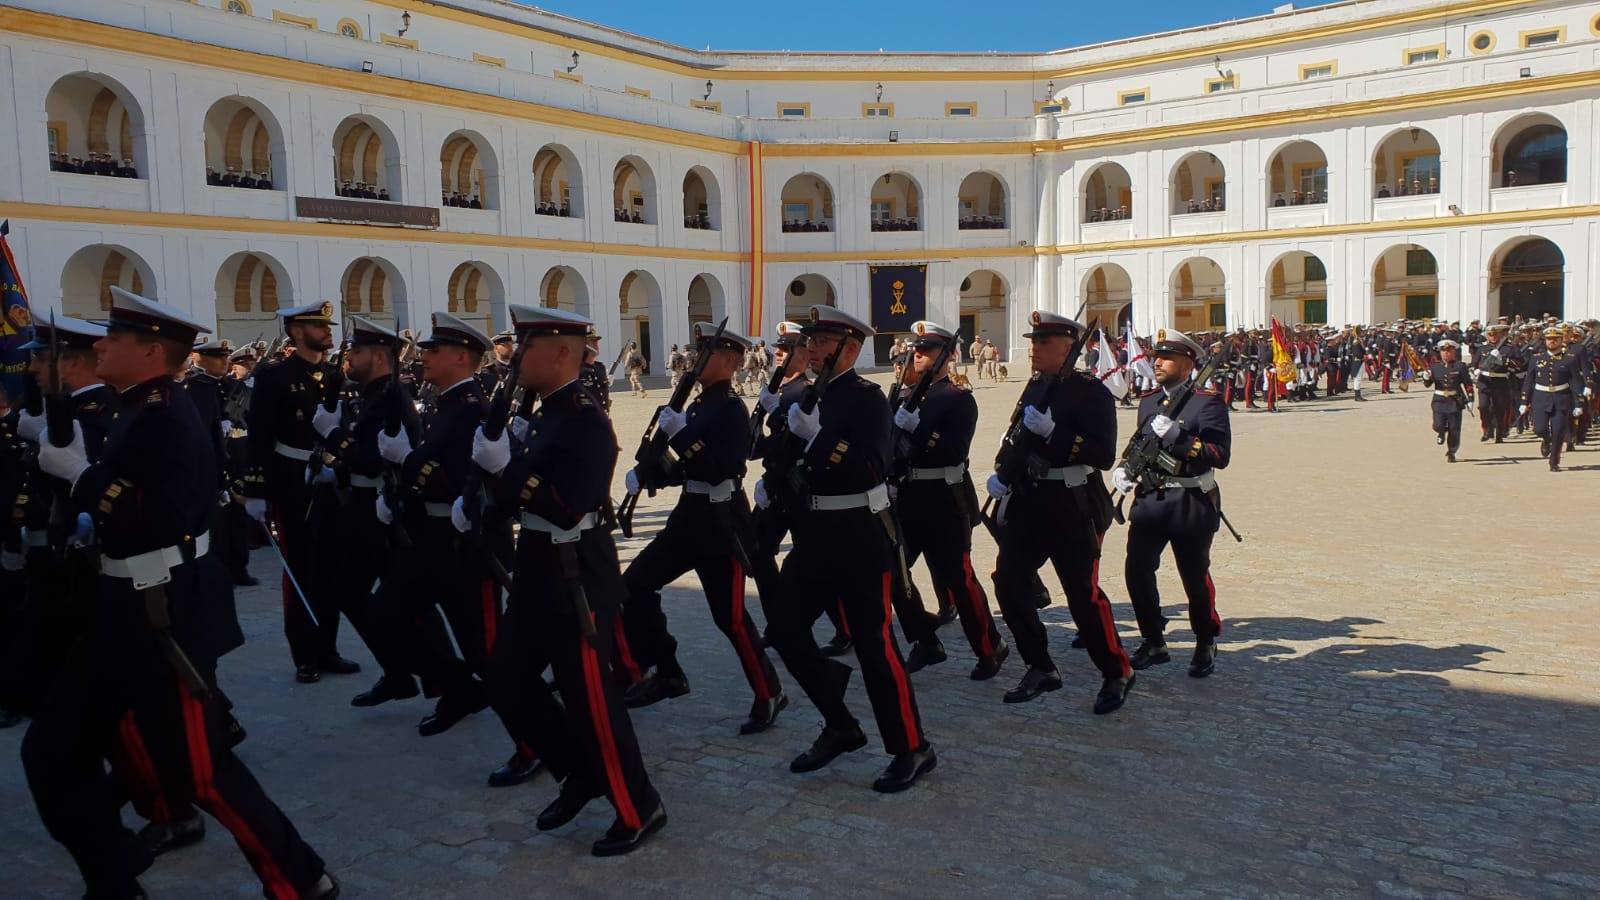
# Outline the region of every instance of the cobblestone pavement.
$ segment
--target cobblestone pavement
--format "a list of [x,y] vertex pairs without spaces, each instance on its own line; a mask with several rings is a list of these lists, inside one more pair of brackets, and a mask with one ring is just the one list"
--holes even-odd
[[[819,774],[791,776],[785,764],[813,738],[820,719],[801,696],[770,733],[745,739],[735,733],[749,700],[734,654],[712,625],[691,576],[666,598],[694,693],[634,715],[647,759],[672,823],[642,851],[620,860],[592,860],[587,846],[611,821],[603,802],[557,833],[537,834],[531,820],[554,793],[550,779],[493,791],[482,780],[511,748],[493,716],[482,714],[440,737],[421,740],[412,729],[428,708],[420,700],[355,711],[347,701],[374,678],[369,656],[347,628],[341,647],[369,667],[361,676],[294,685],[273,595],[259,587],[239,597],[249,644],[223,661],[221,676],[252,735],[239,752],[356,897],[617,896],[623,889],[667,897],[1016,896],[1594,896],[1600,893],[1600,679],[1590,646],[1599,606],[1590,508],[1600,486],[1600,451],[1579,447],[1562,474],[1549,474],[1530,440],[1481,445],[1471,433],[1456,466],[1431,441],[1427,395],[1414,392],[1356,405],[1345,399],[1235,415],[1235,464],[1221,475],[1228,513],[1247,537],[1242,545],[1219,535],[1213,566],[1225,628],[1216,676],[1189,680],[1182,596],[1169,565],[1161,571],[1177,658],[1141,676],[1126,708],[1107,718],[1088,714],[1097,679],[1086,658],[1068,647],[1072,629],[1061,598],[1046,613],[1068,686],[1029,705],[1003,706],[999,696],[1023,671],[1014,658],[995,682],[969,682],[970,655],[957,628],[944,630],[951,661],[913,676],[928,733],[940,752],[940,768],[910,793],[884,798],[867,787],[885,761],[877,741]],[[0,766],[0,835],[6,896],[73,897],[81,887],[68,859],[40,828],[18,764]],[[205,843],[162,859],[144,879],[153,896],[256,897],[259,888],[223,829],[211,823]],[[984,414],[973,457],[984,474],[1020,383],[977,388]],[[1120,575],[1125,532],[1113,528],[1102,570],[1126,640],[1137,641]],[[651,405],[622,397],[616,419],[627,459]],[[658,524],[672,493],[642,504],[641,523]],[[974,566],[989,572],[995,548],[980,531]],[[21,728],[0,733],[0,752],[15,761]],[[850,701],[872,730],[858,678]]]

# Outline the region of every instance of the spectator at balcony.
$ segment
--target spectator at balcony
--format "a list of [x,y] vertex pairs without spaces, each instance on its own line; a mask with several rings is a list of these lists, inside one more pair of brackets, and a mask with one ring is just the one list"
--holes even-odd
[[270,172],[263,171],[257,175],[257,189],[264,190],[274,190]]
[[375,199],[387,202],[391,200],[389,193],[386,188],[380,188],[377,193]]
[[1438,178],[1434,175],[1430,174],[1428,181],[1428,194],[1434,194],[1438,193]]
[[1381,184],[1378,189],[1377,196],[1379,199],[1388,198],[1392,196],[1388,186]]
[[245,172],[239,178],[237,186],[244,189],[257,189],[258,183],[253,173]]
[[1421,195],[1424,193],[1423,189],[1423,185],[1420,179],[1417,179],[1412,181],[1412,193],[1415,195]]

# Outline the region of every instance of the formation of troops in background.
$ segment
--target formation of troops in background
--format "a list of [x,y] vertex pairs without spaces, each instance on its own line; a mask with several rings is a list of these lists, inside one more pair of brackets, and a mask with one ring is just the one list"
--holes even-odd
[[[970,464],[979,408],[959,369],[964,339],[942,322],[916,322],[887,393],[855,368],[873,328],[827,305],[761,339],[705,322],[668,362],[672,392],[639,441],[620,500],[610,494],[621,448],[608,413],[619,368],[640,395],[648,362],[632,342],[607,366],[590,320],[561,310],[511,306],[512,330],[493,336],[442,312],[420,340],[318,302],[280,311],[282,335],[269,346],[196,341],[207,329],[175,309],[116,288],[106,324],[67,319],[37,327],[31,389],[3,418],[4,672],[0,674],[1,725],[31,720],[22,751],[28,781],[46,829],[73,854],[92,897],[141,897],[137,879],[157,855],[203,838],[202,810],[229,829],[271,897],[335,897],[340,889],[319,858],[231,750],[247,736],[217,678],[217,660],[243,642],[233,603],[254,548],[279,566],[287,666],[304,685],[361,671],[339,648],[346,620],[381,670],[353,707],[427,698],[418,735],[434,736],[487,709],[505,730],[509,755],[487,776],[490,787],[521,785],[547,770],[559,786],[536,827],[559,829],[602,796],[616,813],[594,854],[627,854],[666,823],[629,712],[690,695],[692,660],[681,659],[661,590],[692,570],[752,693],[740,735],[770,732],[799,689],[823,717],[822,731],[789,768],[810,773],[869,743],[846,694],[857,667],[889,761],[872,788],[902,792],[938,765],[910,676],[949,659],[938,630],[955,621],[975,657],[973,681],[997,678],[1015,647],[1024,671],[1002,701],[1025,703],[1064,686],[1039,612],[1052,598],[1041,572],[1049,562],[1087,655],[1102,677],[1092,712],[1119,710],[1142,671],[1171,660],[1156,573],[1168,547],[1188,603],[1193,678],[1214,673],[1222,628],[1210,566],[1213,538],[1227,522],[1215,473],[1229,465],[1234,408],[1425,384],[1433,393],[1434,430],[1454,462],[1465,408],[1477,404],[1484,442],[1532,428],[1554,468],[1593,421],[1599,323],[1398,324],[1387,328],[1289,331],[1290,376],[1266,331],[1108,340],[1068,317],[1041,311],[1030,316],[1031,367],[987,479],[975,480]],[[1139,647],[1124,649],[1098,565],[1112,522],[1127,522],[1124,584],[1138,621]],[[666,522],[624,567],[612,533],[631,535],[638,497],[676,490]],[[981,526],[1000,550],[989,583],[1011,640],[1001,633],[970,551]],[[1118,441],[1118,401],[1138,404],[1135,431]],[[1104,372],[1125,371],[1133,388],[1120,399],[1107,389]],[[149,824],[135,835],[119,818],[125,801]],[[924,564],[936,596],[930,605],[911,575]],[[812,629],[826,615],[834,635],[819,645]],[[746,602],[753,582],[764,630]]]

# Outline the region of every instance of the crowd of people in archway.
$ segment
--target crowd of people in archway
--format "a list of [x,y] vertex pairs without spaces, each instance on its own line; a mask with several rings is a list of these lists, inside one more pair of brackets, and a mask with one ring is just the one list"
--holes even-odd
[[468,196],[458,191],[442,192],[442,205],[448,207],[478,209],[483,209],[484,207],[478,194],[474,193]]
[[1308,191],[1304,192],[1297,190],[1287,193],[1279,192],[1274,199],[1273,206],[1278,207],[1323,204],[1328,203],[1328,191],[1324,190]]
[[982,216],[964,216],[958,220],[958,230],[995,230],[1007,228],[1002,216],[984,215]]
[[1186,201],[1185,208],[1181,212],[1185,214],[1208,213],[1225,211],[1225,198],[1220,195],[1197,200],[1193,199]]
[[110,153],[89,152],[86,158],[74,157],[64,153],[51,152],[50,157],[50,169],[55,172],[125,178],[138,178],[139,176],[132,159],[124,157],[119,163]]
[[1409,181],[1403,178],[1397,178],[1392,192],[1387,184],[1380,184],[1375,195],[1379,198],[1398,197],[1420,195],[1431,195],[1440,193],[1437,175],[1431,175],[1425,180],[1415,178]]
[[563,217],[568,217],[571,215],[569,202],[564,200],[559,205],[553,202],[547,201],[541,201],[536,205],[535,214],[540,215]]
[[336,189],[337,196],[352,199],[359,199],[385,201],[390,201],[391,198],[387,188],[377,186],[357,181],[346,181]]
[[684,218],[684,228],[694,230],[712,230],[712,225],[708,213],[703,212],[692,214],[686,214]]
[[1131,212],[1127,206],[1123,205],[1115,208],[1105,207],[1089,208],[1087,212],[1087,220],[1092,223],[1096,222],[1119,221],[1131,219]]
[[211,186],[232,187],[246,189],[273,190],[273,182],[269,172],[240,172],[239,167],[229,166],[226,172],[218,172],[215,168],[208,166],[206,176],[207,184]]
[[614,209],[614,221],[623,223],[642,224],[646,224],[640,209],[628,210],[621,207]]
[[920,231],[920,221],[915,217],[894,217],[892,218],[874,218],[871,223],[871,231],[876,232],[907,231]]
[[785,220],[782,226],[782,231],[786,233],[801,232],[831,232],[831,226],[827,220],[821,220],[814,222],[809,218],[804,220]]

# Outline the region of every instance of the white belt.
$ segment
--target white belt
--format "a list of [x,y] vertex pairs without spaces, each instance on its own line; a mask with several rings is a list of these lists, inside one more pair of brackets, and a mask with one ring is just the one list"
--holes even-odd
[[1498,372],[1488,372],[1479,370],[1479,377],[1488,378],[1508,378],[1510,373]]
[[1555,393],[1556,392],[1566,391],[1570,389],[1570,384],[1552,385],[1535,384],[1535,389],[1539,391]]
[[12,550],[7,549],[5,550],[0,550],[0,569],[9,572],[15,572],[23,570],[25,563],[25,558],[23,554]]
[[816,511],[840,511],[860,508],[864,507],[875,513],[890,506],[887,484],[880,484],[863,493],[836,495],[811,495],[809,509]]
[[300,461],[308,461],[312,455],[312,451],[308,449],[303,449],[291,446],[281,442],[276,442],[273,450],[278,454],[287,458],[294,459]]
[[930,481],[939,480],[951,485],[962,483],[967,466],[964,462],[953,466],[922,468],[910,468],[908,475],[908,481]]
[[1069,488],[1083,485],[1087,483],[1090,473],[1095,470],[1090,466],[1083,464],[1047,469],[1040,479],[1044,481],[1059,481]]
[[[135,589],[142,589],[169,581],[171,569],[184,563],[184,557],[179,547],[173,546],[122,559],[101,557],[101,574],[111,577],[133,579]],[[195,539],[193,558],[198,559],[209,551],[209,532],[204,532]]]
[[1437,389],[1433,392],[1435,396],[1449,398],[1454,398],[1458,396],[1458,392],[1454,391],[1445,391]]
[[706,495],[711,503],[720,503],[729,501],[733,495],[735,484],[731,478],[717,483],[712,483],[694,480],[686,480],[684,484],[684,491],[689,494]]
[[429,517],[442,518],[451,518],[453,505],[452,503],[431,502],[426,502],[421,505],[425,512]]
[[369,488],[376,488],[380,487],[380,479],[375,477],[352,474],[349,477],[349,482],[352,487]]
[[1212,471],[1208,470],[1199,475],[1191,477],[1167,476],[1162,483],[1162,488],[1196,488],[1208,492],[1215,487],[1215,477]]
[[599,522],[599,515],[593,512],[586,514],[573,529],[563,529],[548,520],[531,513],[523,512],[520,518],[523,528],[548,533],[552,544],[561,544],[574,542],[580,539],[582,532],[594,528]]

